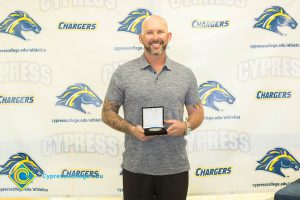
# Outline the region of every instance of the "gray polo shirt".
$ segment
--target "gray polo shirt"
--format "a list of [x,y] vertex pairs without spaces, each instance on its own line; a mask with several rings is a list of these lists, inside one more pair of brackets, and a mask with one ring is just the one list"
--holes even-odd
[[[198,93],[198,88],[196,79],[192,71],[188,68],[180,64],[173,61],[167,57],[165,65],[161,72],[158,75],[147,62],[143,54],[142,56],[134,60],[128,62],[118,67],[111,79],[106,96],[106,99],[117,103],[123,106],[124,114],[124,119],[133,125],[142,125],[142,107],[147,107],[164,106],[164,120],[174,119],[183,121],[184,105],[193,105],[201,102]],[[122,168],[132,172],[153,175],[168,175],[190,170],[186,149],[186,141],[183,136],[157,136],[150,140],[143,142],[137,139],[133,136],[129,134],[125,134],[125,150],[123,154],[123,159]]]

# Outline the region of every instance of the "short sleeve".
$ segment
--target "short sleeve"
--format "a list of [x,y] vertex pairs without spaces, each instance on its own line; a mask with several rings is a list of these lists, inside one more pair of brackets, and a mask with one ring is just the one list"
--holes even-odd
[[186,106],[193,105],[200,103],[201,101],[200,97],[198,93],[198,87],[196,78],[192,71],[190,71],[190,82],[189,89],[186,94],[185,100],[185,104]]
[[121,80],[118,68],[113,74],[111,78],[109,86],[107,90],[106,96],[105,97],[106,99],[114,102],[120,105],[122,105],[124,101],[124,90],[121,83]]

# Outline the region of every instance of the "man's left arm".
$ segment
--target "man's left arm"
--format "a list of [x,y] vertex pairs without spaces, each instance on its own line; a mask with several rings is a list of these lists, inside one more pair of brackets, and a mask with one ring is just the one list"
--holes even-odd
[[[203,107],[201,103],[196,103],[198,104],[190,105],[186,106],[187,111],[188,115],[187,121],[190,123],[191,127],[192,131],[193,130],[200,126],[200,125],[203,121],[204,117],[204,112]],[[184,122],[177,120],[165,120],[165,123],[170,124],[170,127],[167,129],[168,135],[175,136],[180,136],[185,134],[187,127],[187,126],[186,122]]]
[[188,117],[187,121],[190,123],[191,127],[192,131],[193,130],[200,126],[200,125],[203,121],[204,117],[204,112],[203,107],[201,103],[198,103],[198,104],[186,106],[187,111],[188,113]]

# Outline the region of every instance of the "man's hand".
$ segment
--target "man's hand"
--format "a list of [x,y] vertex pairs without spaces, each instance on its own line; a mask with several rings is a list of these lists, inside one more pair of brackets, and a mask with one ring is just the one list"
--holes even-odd
[[139,125],[137,126],[131,126],[130,129],[130,133],[135,137],[141,141],[145,141],[149,140],[153,138],[153,136],[146,136],[144,135],[144,131],[142,127]]
[[168,135],[173,136],[179,136],[184,135],[184,134],[186,130],[186,123],[183,122],[178,120],[165,120],[166,125],[167,124],[170,124],[169,128],[167,129]]

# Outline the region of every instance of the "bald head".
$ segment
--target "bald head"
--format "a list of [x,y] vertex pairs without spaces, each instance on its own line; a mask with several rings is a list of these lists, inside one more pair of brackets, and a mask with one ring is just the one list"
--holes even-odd
[[153,15],[148,17],[143,21],[142,27],[142,31],[139,37],[140,42],[144,45],[145,55],[155,55],[153,56],[165,55],[165,51],[168,44],[171,39],[172,33],[168,32],[168,28],[167,23],[165,19],[157,15]]
[[143,21],[142,26],[142,34],[147,30],[150,28],[154,28],[153,27],[162,29],[166,32],[168,32],[168,26],[166,21],[163,17],[156,15],[152,15],[148,17]]

